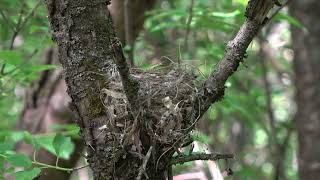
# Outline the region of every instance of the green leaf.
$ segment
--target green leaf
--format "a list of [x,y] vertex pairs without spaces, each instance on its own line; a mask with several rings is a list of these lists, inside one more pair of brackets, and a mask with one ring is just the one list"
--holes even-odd
[[55,154],[55,151],[52,145],[53,140],[54,136],[41,136],[39,137],[35,137],[35,139],[39,145],[48,151],[53,154]]
[[31,180],[35,178],[40,174],[41,170],[40,168],[33,168],[32,170],[26,171],[21,171],[14,173],[14,175],[16,178],[16,180]]
[[50,127],[50,129],[51,129],[56,132],[60,132],[63,131],[63,134],[67,136],[71,136],[73,138],[79,138],[79,134],[80,128],[77,124],[63,124],[65,125],[59,124],[55,124]]
[[60,157],[63,150],[68,148],[70,143],[71,144],[72,144],[71,139],[70,137],[66,137],[61,134],[57,134],[54,138],[53,142],[52,143],[53,146],[56,154],[59,158]]
[[30,168],[32,166],[32,162],[26,155],[22,154],[12,154],[7,157],[7,161],[13,166],[17,167],[21,167]]
[[39,150],[40,149],[40,145],[37,141],[29,132],[25,131],[24,134],[24,141],[28,144],[29,144],[33,145],[36,150]]
[[4,153],[5,152],[13,149],[13,147],[14,143],[12,142],[3,142],[5,143],[0,143],[0,153]]
[[39,72],[47,70],[55,69],[59,67],[60,66],[54,65],[39,65],[35,66],[31,66],[23,70],[30,73]]
[[4,172],[5,160],[5,158],[1,156],[0,157],[0,180],[1,180],[1,176]]
[[5,172],[9,174],[11,174],[15,172],[15,167],[10,167],[6,169],[5,168]]
[[7,63],[5,64],[17,65],[21,64],[22,60],[22,56],[16,51],[13,51],[7,50],[5,51],[0,51],[0,62]]
[[233,18],[242,13],[238,10],[236,10],[234,11],[229,13],[223,12],[212,12],[211,15],[215,17],[226,18]]
[[16,131],[17,132],[12,132],[10,138],[15,142],[17,142],[23,139],[24,139],[24,132]]
[[[53,146],[53,141],[55,136],[42,136],[38,137],[35,137],[36,142],[39,143],[40,146],[45,149],[51,153],[55,155],[57,155]],[[64,147],[60,153],[60,158],[66,159],[70,159],[69,158],[74,149],[74,145],[71,141],[69,144],[65,144]]]

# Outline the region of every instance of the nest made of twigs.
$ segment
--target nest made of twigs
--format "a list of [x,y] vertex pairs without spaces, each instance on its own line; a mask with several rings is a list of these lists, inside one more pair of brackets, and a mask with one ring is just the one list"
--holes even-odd
[[139,109],[136,117],[130,116],[130,110],[128,101],[123,89],[118,72],[115,69],[108,79],[108,83],[109,87],[102,90],[103,94],[103,102],[105,106],[109,120],[108,124],[107,128],[113,132],[118,132],[117,136],[120,142],[123,142],[125,134],[129,132],[134,124],[134,120],[137,120],[142,123],[148,134],[152,139],[162,144],[172,144],[184,136],[184,130],[188,129],[191,125],[191,114],[193,109],[192,104],[195,91],[195,84],[196,76],[182,69],[158,70],[144,71],[140,69],[132,69],[131,76],[139,81],[140,87],[138,97]]

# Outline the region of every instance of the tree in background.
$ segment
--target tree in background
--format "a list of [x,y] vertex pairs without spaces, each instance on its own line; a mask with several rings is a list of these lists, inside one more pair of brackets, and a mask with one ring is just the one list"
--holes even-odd
[[320,158],[319,154],[320,150],[320,101],[320,52],[319,50],[320,46],[320,38],[319,34],[320,30],[320,25],[318,21],[320,15],[319,11],[315,11],[315,9],[320,8],[320,2],[316,0],[311,0],[307,1],[293,1],[290,7],[292,15],[300,21],[306,29],[292,27],[292,34],[294,54],[294,65],[295,79],[296,93],[297,113],[295,118],[295,122],[298,133],[299,145],[299,153],[298,157],[299,161],[299,177],[306,180],[317,179],[320,175]]

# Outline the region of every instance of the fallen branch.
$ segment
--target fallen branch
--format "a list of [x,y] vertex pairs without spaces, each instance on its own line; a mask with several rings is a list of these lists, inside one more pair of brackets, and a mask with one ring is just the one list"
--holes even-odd
[[185,155],[181,156],[173,157],[169,165],[173,165],[180,164],[187,162],[199,160],[210,160],[214,161],[222,159],[233,159],[234,157],[234,155],[232,154],[206,154],[202,153],[200,154]]

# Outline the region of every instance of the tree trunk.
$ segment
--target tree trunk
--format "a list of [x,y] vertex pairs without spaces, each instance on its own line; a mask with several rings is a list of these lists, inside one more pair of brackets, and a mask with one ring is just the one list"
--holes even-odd
[[[101,93],[102,89],[109,89],[108,80],[112,75],[114,67],[112,60],[114,54],[112,51],[112,41],[115,36],[110,13],[107,9],[108,1],[103,2],[98,0],[91,1],[59,0],[49,0],[47,3],[50,24],[53,31],[53,39],[57,42],[59,49],[59,58],[65,72],[65,78],[68,89],[68,93],[72,100],[72,109],[77,115],[77,123],[81,129],[81,135],[87,147],[88,155],[87,159],[94,173],[94,179],[116,179],[117,176],[120,179],[131,179],[138,174],[137,171],[141,161],[140,159],[130,155],[123,157],[125,154],[121,143],[116,135],[116,131],[111,134],[103,133],[100,127],[107,124],[110,118],[105,110],[104,102],[101,97]],[[150,177],[152,180],[157,178]]]
[[299,175],[300,179],[309,180],[318,179],[320,176],[320,99],[320,38],[319,34],[320,30],[319,18],[320,14],[319,7],[320,9],[320,1],[316,0],[306,0],[302,1],[293,1],[290,8],[292,15],[296,18],[306,27],[306,31],[300,28],[292,27],[293,48],[295,53],[294,60],[296,95],[297,111],[295,119],[296,127],[298,132],[299,146]]
[[[49,70],[42,72],[38,81],[33,82],[31,88],[26,90],[25,99],[25,105],[21,114],[19,122],[16,128],[18,130],[26,130],[31,133],[36,134],[49,132],[48,128],[54,124],[63,124],[74,123],[75,119],[74,115],[69,108],[68,105],[70,98],[66,92],[66,85],[64,80],[62,77],[62,73],[61,69],[57,69],[53,70]],[[132,38],[136,39],[145,19],[145,11],[152,7],[156,2],[156,0],[150,0],[146,3],[145,0],[136,0],[131,4],[134,11],[133,17],[138,17],[133,20],[134,33]],[[113,17],[115,17],[116,31],[117,36],[124,40],[125,39],[124,16],[123,0],[112,0],[113,6],[108,7]],[[71,174],[51,169],[44,169],[41,173],[40,179],[68,179]],[[67,167],[72,168],[76,164],[80,154],[82,154],[83,145],[78,141],[76,141],[76,152],[71,157],[69,161],[60,160],[60,165],[63,167]],[[56,49],[51,48],[45,52],[44,59],[44,64],[58,64],[58,54]],[[48,164],[54,165],[56,161],[56,157],[50,153],[44,150],[39,151],[36,158]],[[23,143],[19,143],[16,148],[17,151],[32,156],[33,152],[32,147]]]

